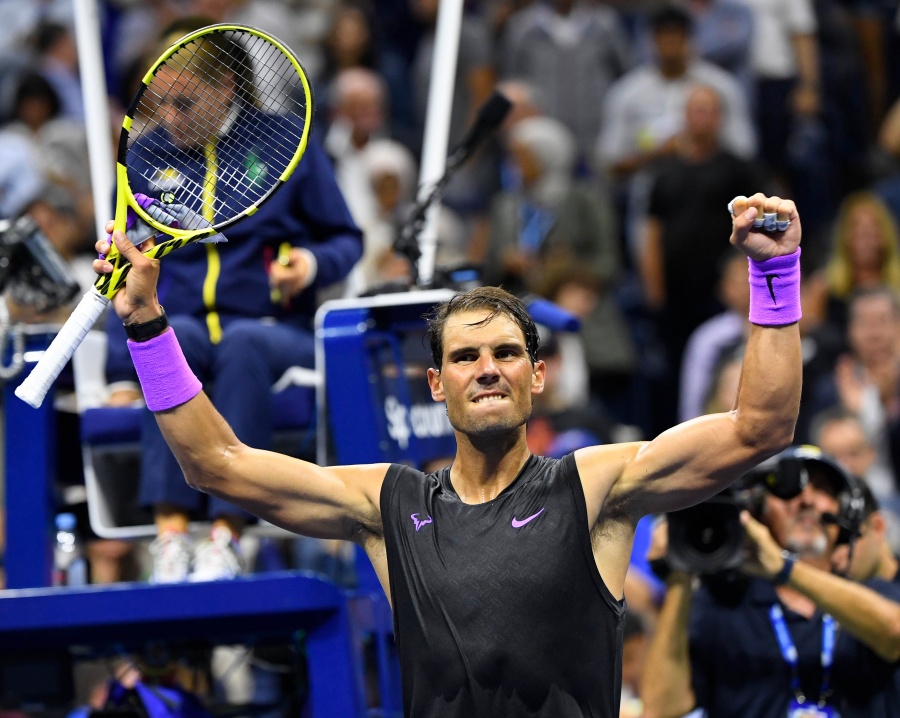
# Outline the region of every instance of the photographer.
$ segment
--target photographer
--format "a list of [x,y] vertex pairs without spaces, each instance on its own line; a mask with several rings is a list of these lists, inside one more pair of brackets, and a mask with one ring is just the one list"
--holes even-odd
[[654,677],[643,686],[644,718],[677,718],[700,706],[710,718],[863,718],[900,716],[895,684],[900,650],[900,596],[897,585],[869,579],[865,586],[830,573],[832,556],[837,546],[854,543],[865,513],[864,500],[857,482],[813,447],[793,447],[779,456],[773,474],[776,484],[792,471],[798,475],[796,496],[784,500],[767,492],[757,520],[746,510],[741,513],[748,552],[740,573],[705,575],[696,588],[693,575],[680,569],[669,572],[667,594],[647,657],[644,675]]

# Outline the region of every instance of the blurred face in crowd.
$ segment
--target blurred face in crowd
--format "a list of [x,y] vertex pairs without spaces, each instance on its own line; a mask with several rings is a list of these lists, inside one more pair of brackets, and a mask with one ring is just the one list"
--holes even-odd
[[818,445],[824,453],[829,454],[847,471],[857,477],[864,478],[875,460],[875,451],[866,438],[861,425],[857,419],[849,417],[830,421],[823,425],[820,431]]
[[387,212],[391,211],[397,208],[400,202],[400,179],[394,174],[385,172],[374,175],[371,180],[373,190],[380,208]]
[[885,256],[885,238],[881,225],[881,218],[873,205],[869,203],[861,202],[853,207],[848,215],[847,229],[848,233],[846,239],[849,258],[853,266],[859,269],[877,269],[881,267]]
[[179,146],[202,143],[213,139],[224,126],[235,91],[234,77],[229,73],[214,83],[199,75],[184,71],[177,72],[164,65],[154,78],[146,94],[161,97],[158,110],[162,124],[168,131],[173,142]]
[[720,100],[716,92],[709,87],[701,86],[693,89],[687,98],[685,110],[685,127],[687,135],[696,141],[706,144],[713,144],[717,143],[722,121],[722,112]]
[[336,114],[346,120],[350,125],[354,144],[359,148],[380,131],[384,124],[385,118],[383,87],[374,74],[367,70],[350,69],[338,79],[337,101]]
[[868,366],[879,364],[892,360],[898,348],[898,336],[900,336],[900,322],[891,298],[883,293],[857,297],[851,304],[848,336],[851,347],[862,364]]
[[344,7],[339,10],[334,22],[329,38],[329,46],[338,66],[345,67],[356,65],[365,55],[371,44],[371,32],[365,16],[361,10],[351,7]]
[[663,26],[654,32],[654,40],[658,65],[663,75],[667,77],[677,77],[682,75],[686,69],[692,52],[690,37],[684,29],[674,26]]

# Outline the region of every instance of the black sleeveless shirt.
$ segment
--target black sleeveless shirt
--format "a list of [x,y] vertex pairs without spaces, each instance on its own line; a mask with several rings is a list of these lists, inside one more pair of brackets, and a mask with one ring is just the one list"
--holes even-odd
[[402,465],[391,465],[383,484],[380,501],[385,533],[396,638],[401,665],[404,711],[407,718],[509,718],[520,717],[567,718],[617,718],[619,713],[624,606],[611,595],[598,572],[592,553],[585,500],[573,455],[557,460],[531,456],[515,481],[492,501],[473,505],[462,503],[451,484],[449,467],[428,475]]

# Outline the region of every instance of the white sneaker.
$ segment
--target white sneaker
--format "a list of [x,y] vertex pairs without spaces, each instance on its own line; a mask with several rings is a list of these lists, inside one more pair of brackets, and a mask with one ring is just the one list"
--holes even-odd
[[156,584],[165,584],[183,582],[188,580],[190,573],[192,546],[188,534],[172,531],[168,531],[161,534],[150,544],[149,549],[152,559],[152,574],[149,582]]
[[189,581],[209,581],[227,579],[231,579],[244,573],[244,563],[239,544],[237,540],[229,529],[223,526],[218,526],[213,529],[209,538],[201,542],[195,549],[193,559],[193,571],[189,577]]

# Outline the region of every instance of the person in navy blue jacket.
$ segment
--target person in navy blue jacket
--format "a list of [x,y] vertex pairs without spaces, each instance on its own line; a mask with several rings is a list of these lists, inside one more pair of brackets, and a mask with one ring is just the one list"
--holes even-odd
[[[311,139],[301,160],[284,186],[261,205],[260,210],[226,229],[227,243],[195,243],[166,256],[162,263],[157,295],[180,339],[189,362],[216,407],[243,440],[257,446],[272,446],[273,408],[272,385],[290,366],[314,366],[313,322],[317,290],[344,279],[362,254],[362,233],[353,220],[335,180],[329,160],[320,146]],[[155,583],[213,579],[234,576],[243,570],[237,540],[246,515],[224,500],[204,496],[188,487],[149,410],[142,427],[141,502],[153,507],[159,535],[152,545]],[[140,145],[129,150],[129,176],[133,191],[157,197],[168,191],[188,197],[191,183],[205,184],[208,164],[207,147],[177,148],[179,113],[190,113],[190,107],[160,106],[161,126],[141,138]],[[237,91],[230,110],[217,133],[215,164],[219,178],[234,173],[246,178],[249,188],[278,162],[254,143],[253,137],[279,132],[282,119],[243,101]],[[110,383],[110,403],[121,404],[135,400],[137,383],[120,321],[107,322],[108,346],[107,379]],[[166,171],[140,172],[142,148],[172,150],[172,167]],[[213,521],[212,537],[193,548],[187,534],[189,518],[204,510]],[[221,181],[216,185],[215,212],[228,217],[233,190]]]

